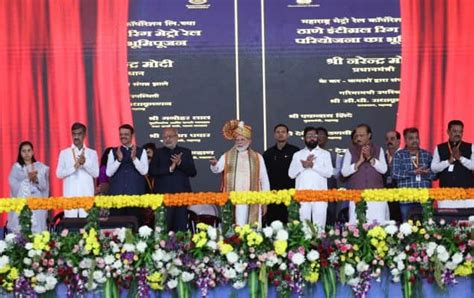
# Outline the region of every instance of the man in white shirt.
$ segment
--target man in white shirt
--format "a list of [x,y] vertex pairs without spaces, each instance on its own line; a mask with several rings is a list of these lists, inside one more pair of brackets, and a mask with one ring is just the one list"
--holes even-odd
[[[384,187],[383,175],[387,170],[387,165],[383,151],[380,146],[375,145],[371,142],[372,136],[372,130],[367,124],[361,124],[356,127],[354,138],[355,144],[346,151],[343,162],[343,166],[341,172],[344,177],[348,177],[347,182],[347,188],[352,189],[359,189],[380,188]],[[371,223],[375,221],[382,224],[389,219],[389,210],[387,202],[367,202],[367,222]],[[355,204],[350,201],[349,208],[349,223],[356,223]]]
[[[146,193],[146,181],[144,176],[148,173],[148,169],[149,165],[146,150],[133,144],[134,128],[128,124],[124,124],[119,127],[120,146],[111,150],[108,156],[106,172],[107,176],[110,177],[110,187],[108,193],[110,195],[141,195]],[[140,226],[144,223],[144,209],[138,208],[111,209],[111,215],[122,215],[135,216]]]
[[[261,154],[256,152],[250,148],[252,132],[251,127],[238,120],[230,120],[224,125],[223,132],[226,139],[235,141],[235,145],[217,160],[212,158],[210,161],[210,169],[215,174],[223,172],[222,191],[226,192],[237,191],[265,191],[270,190],[270,185],[264,160]],[[248,223],[253,224],[257,222],[261,225],[262,217],[265,214],[266,206],[256,205],[248,205],[240,204],[235,206],[235,214],[236,224],[240,226]]]
[[[440,183],[440,187],[458,187],[467,188],[474,187],[474,176],[471,174],[474,169],[474,145],[470,143],[463,141],[463,133],[464,125],[462,121],[458,120],[451,120],[448,124],[448,128],[447,132],[449,137],[448,141],[437,146],[434,152],[431,165],[431,169],[434,173],[438,173]],[[466,200],[451,201],[449,200],[439,201],[438,206],[441,208],[474,208],[474,199]]]
[[[99,172],[98,157],[96,151],[85,146],[84,141],[86,134],[86,126],[81,123],[74,123],[71,129],[72,131],[73,145],[61,151],[59,157],[56,174],[59,179],[63,179],[63,197],[71,197],[94,196],[95,187],[94,186],[94,178],[98,178]],[[64,210],[64,217],[86,217],[88,213],[81,209]]]
[[[294,188],[304,190],[325,190],[329,187],[327,179],[333,175],[333,168],[330,153],[318,146],[318,134],[316,128],[312,127],[306,127],[304,131],[304,140],[306,147],[294,154],[289,169],[288,174],[291,179],[296,179]],[[325,227],[327,215],[328,202],[303,202],[300,206],[300,221],[309,220],[323,228]]]

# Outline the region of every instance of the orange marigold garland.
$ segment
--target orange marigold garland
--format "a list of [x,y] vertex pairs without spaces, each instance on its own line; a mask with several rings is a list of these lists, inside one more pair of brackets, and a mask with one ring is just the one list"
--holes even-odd
[[353,201],[358,202],[361,198],[361,190],[339,190],[334,189],[330,190],[297,190],[295,194],[294,199],[298,202],[328,202],[349,201]]
[[227,193],[220,193],[204,192],[199,193],[187,193],[165,194],[164,197],[164,204],[167,206],[179,206],[198,205],[203,204],[216,205],[223,206],[227,202],[229,194]]
[[92,208],[94,204],[94,197],[54,197],[49,198],[28,198],[27,203],[28,207],[32,210],[38,210],[63,209],[67,210],[72,209],[78,209],[82,208],[83,209],[88,210]]

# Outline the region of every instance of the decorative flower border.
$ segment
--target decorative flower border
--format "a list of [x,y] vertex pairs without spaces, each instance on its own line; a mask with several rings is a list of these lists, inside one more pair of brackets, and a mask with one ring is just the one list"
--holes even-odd
[[62,282],[67,288],[66,296],[71,298],[102,289],[106,297],[119,298],[119,288],[125,288],[136,297],[150,297],[150,290],[161,291],[176,291],[179,297],[190,297],[192,287],[199,290],[202,297],[207,297],[210,290],[218,286],[231,285],[234,289],[249,288],[249,297],[267,297],[269,285],[273,285],[283,298],[292,295],[305,296],[305,288],[310,287],[320,280],[327,297],[336,297],[337,283],[346,284],[351,287],[355,297],[360,298],[367,297],[373,284],[382,282],[383,272],[387,272],[394,283],[402,283],[403,297],[413,297],[416,286],[423,279],[443,289],[456,285],[459,277],[472,277],[474,272],[474,253],[473,226],[462,223],[454,225],[429,220],[423,223],[410,221],[398,226],[390,222],[385,225],[358,224],[354,225],[346,224],[322,230],[309,222],[291,221],[286,225],[277,221],[262,229],[254,225],[237,226],[224,234],[217,228],[199,222],[195,235],[189,232],[167,233],[158,225],[154,230],[144,225],[135,233],[124,228],[111,231],[100,231],[94,228],[87,228],[79,232],[45,232],[34,234],[8,234],[0,243],[0,292],[4,291],[27,297],[35,297],[42,294],[53,294],[57,285]]

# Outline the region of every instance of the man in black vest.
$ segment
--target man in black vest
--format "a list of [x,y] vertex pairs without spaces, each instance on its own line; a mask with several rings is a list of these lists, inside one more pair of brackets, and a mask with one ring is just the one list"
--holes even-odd
[[[138,195],[145,194],[146,190],[146,185],[144,177],[148,171],[148,163],[146,151],[136,145],[132,144],[134,129],[130,124],[122,124],[119,128],[121,146],[113,149],[109,154],[106,171],[107,176],[110,177],[110,182],[109,195]],[[139,225],[143,224],[140,208],[121,208],[123,209],[111,210],[111,215],[129,215],[137,217]]]
[[[171,193],[192,192],[191,188],[190,177],[195,177],[197,173],[191,151],[188,149],[177,145],[179,139],[177,130],[174,128],[164,128],[162,135],[162,139],[164,146],[156,150],[151,161],[149,175],[153,177],[155,182],[154,187],[154,193],[161,193],[159,194]],[[166,211],[167,227],[169,231],[185,231],[187,228],[187,206],[179,207],[167,207]]]
[[[472,144],[462,141],[464,124],[459,120],[453,120],[449,122],[447,132],[449,137],[449,141],[438,145],[434,151],[433,158],[431,165],[431,170],[435,173],[439,173],[440,187],[458,187],[467,188],[474,187],[474,179],[472,175],[474,168],[474,148]],[[441,208],[472,208],[472,202],[464,201],[440,201],[438,206]]]

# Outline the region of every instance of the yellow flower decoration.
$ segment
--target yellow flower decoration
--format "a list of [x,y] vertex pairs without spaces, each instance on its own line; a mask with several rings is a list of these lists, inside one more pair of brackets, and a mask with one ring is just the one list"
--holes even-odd
[[247,245],[250,246],[256,246],[260,245],[263,241],[263,236],[260,234],[254,231],[251,231],[247,236]]
[[362,192],[361,196],[364,201],[376,201],[399,202],[417,202],[424,203],[429,200],[429,190],[426,188],[400,188],[396,189],[367,189]]
[[86,252],[92,252],[95,256],[99,255],[100,251],[100,244],[98,240],[97,233],[97,231],[93,228],[91,229],[90,229],[89,233],[85,232],[83,235],[83,239],[85,239],[85,248]]
[[458,265],[454,272],[455,275],[464,277],[473,274],[474,263],[471,261],[466,261],[462,264]]
[[26,204],[27,200],[23,198],[2,198],[4,199],[0,199],[0,212],[9,212],[14,211],[18,213],[21,212],[21,211]]
[[277,240],[273,242],[274,248],[276,254],[282,256],[286,253],[286,250],[288,246],[288,244],[286,240]]
[[150,286],[153,290],[163,290],[164,288],[163,284],[164,280],[164,278],[162,274],[158,272],[154,272],[154,273],[148,276],[147,275],[147,280]]
[[198,248],[200,248],[206,245],[207,241],[207,233],[203,231],[194,234],[192,238],[192,242],[196,244],[194,245]]
[[95,196],[95,206],[102,208],[124,208],[128,207],[149,208],[155,210],[162,206],[164,196],[160,194],[148,194],[144,195],[127,195],[105,196]]
[[284,204],[287,206],[289,206],[293,197],[295,193],[295,189],[288,189],[290,190],[268,191],[248,191],[234,192],[230,192],[229,196],[230,200],[234,205],[241,204],[249,204],[247,205],[256,204],[261,204],[265,205],[270,204]]
[[45,232],[39,233],[34,235],[33,242],[33,248],[36,250],[44,250],[49,251],[50,248],[48,244],[50,240],[50,233],[47,231],[43,231]]
[[225,243],[222,240],[217,243],[218,245],[219,250],[221,254],[221,255],[225,255],[230,252],[233,251],[233,247],[229,244]]

